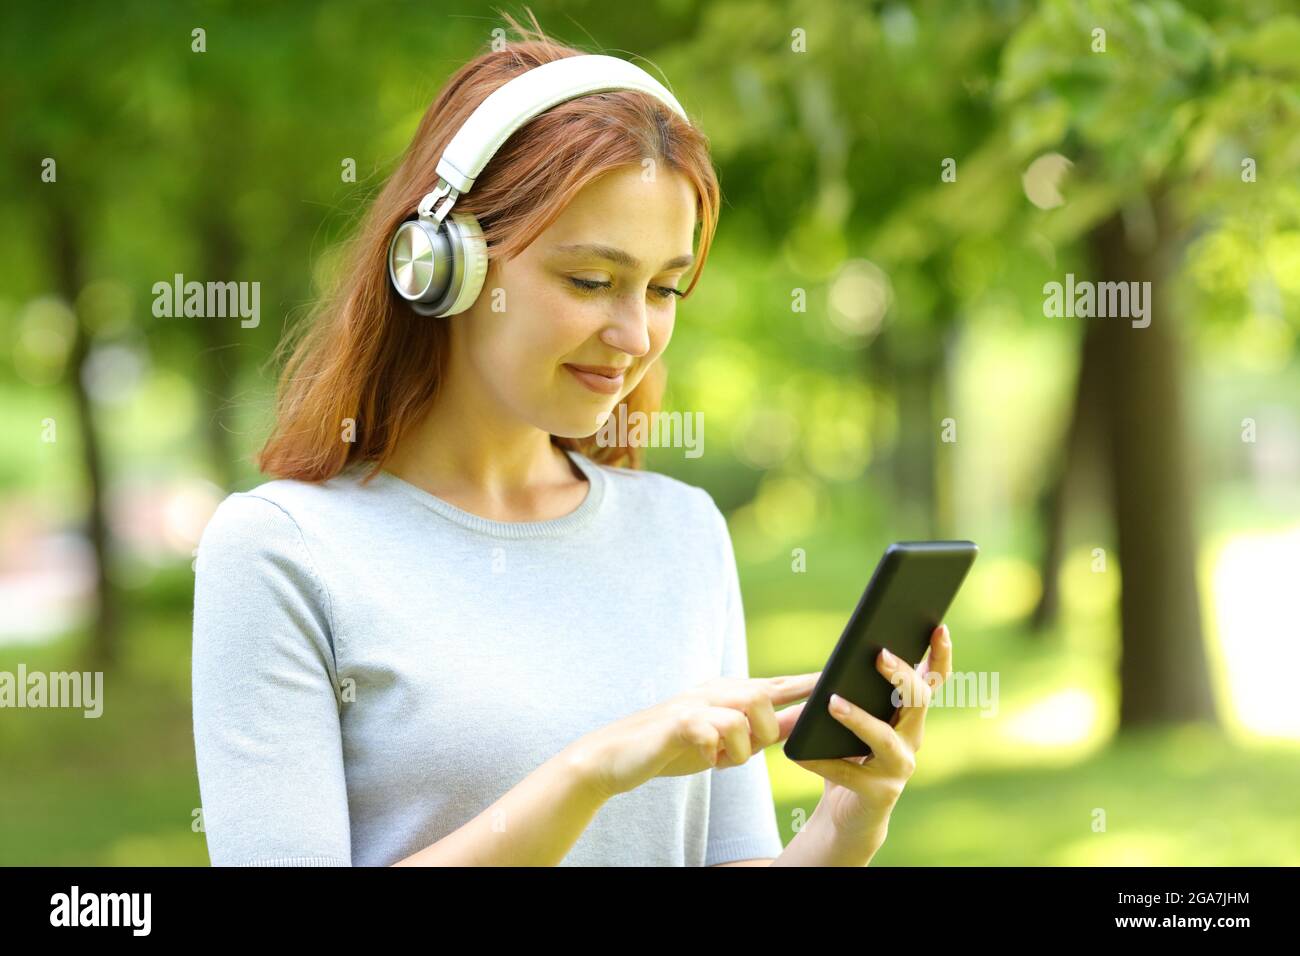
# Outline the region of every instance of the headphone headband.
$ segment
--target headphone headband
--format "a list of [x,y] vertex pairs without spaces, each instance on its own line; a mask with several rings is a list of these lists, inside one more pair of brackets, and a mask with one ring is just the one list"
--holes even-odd
[[625,89],[639,91],[656,97],[686,120],[687,115],[672,93],[644,70],[630,62],[608,55],[586,54],[556,60],[531,69],[515,77],[494,91],[478,106],[449,143],[437,167],[438,176],[461,194],[470,191],[483,168],[510,135],[531,119],[560,103],[589,93]]

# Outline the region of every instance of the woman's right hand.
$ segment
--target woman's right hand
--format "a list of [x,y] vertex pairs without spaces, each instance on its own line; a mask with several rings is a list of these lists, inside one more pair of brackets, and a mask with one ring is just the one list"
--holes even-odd
[[[684,775],[742,765],[757,751],[787,738],[821,672],[766,678],[716,678],[581,737],[576,748],[594,786],[606,798],[634,789],[654,777]],[[806,701],[776,713],[775,707],[802,700]]]

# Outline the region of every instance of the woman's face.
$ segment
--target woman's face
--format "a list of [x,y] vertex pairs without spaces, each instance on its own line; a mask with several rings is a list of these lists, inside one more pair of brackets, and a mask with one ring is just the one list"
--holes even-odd
[[[491,261],[480,296],[469,310],[453,319],[453,349],[505,412],[551,434],[567,438],[590,436],[638,383],[667,346],[673,328],[678,291],[692,260],[696,197],[691,181],[675,170],[661,170],[645,181],[641,167],[628,167],[608,173],[585,186],[546,230],[511,262]],[[621,372],[609,377],[574,366]]]

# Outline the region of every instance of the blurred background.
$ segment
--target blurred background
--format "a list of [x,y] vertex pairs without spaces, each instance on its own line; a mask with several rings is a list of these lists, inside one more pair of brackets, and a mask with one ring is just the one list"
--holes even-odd
[[[972,538],[982,552],[950,615],[956,671],[999,675],[996,706],[934,708],[918,763],[877,864],[1300,864],[1300,697],[1288,685],[1300,664],[1294,597],[1300,573],[1300,14],[1289,0],[795,2],[658,0],[632,5],[539,1],[530,5],[549,34],[590,51],[633,57],[661,73],[711,139],[725,199],[717,241],[695,296],[681,304],[670,349],[668,409],[705,413],[704,456],[653,448],[647,466],[708,489],[728,516],[741,572],[754,676],[819,670],[886,544],[897,539]],[[321,3],[5,4],[0,57],[0,215],[0,671],[104,670],[104,713],[92,724],[77,710],[0,710],[0,864],[207,864],[192,739],[189,662],[194,547],[217,502],[260,481],[250,460],[268,425],[278,339],[308,309],[340,239],[392,168],[442,81],[504,27],[495,10],[477,4],[327,0]],[[153,285],[187,279],[260,282],[261,321],[155,316]],[[1044,315],[1045,283],[1149,281],[1152,322]],[[784,839],[815,807],[823,782],[770,748],[767,755]]]

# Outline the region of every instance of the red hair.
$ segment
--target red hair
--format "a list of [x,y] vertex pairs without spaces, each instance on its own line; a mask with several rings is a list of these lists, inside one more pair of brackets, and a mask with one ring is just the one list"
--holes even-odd
[[[296,344],[284,343],[291,353],[280,378],[274,426],[256,461],[261,471],[276,477],[323,482],[356,462],[370,462],[372,476],[389,460],[402,436],[431,410],[446,369],[451,319],[419,316],[390,288],[386,248],[394,230],[437,183],[436,163],[455,132],[490,93],[528,68],[584,52],[548,39],[529,10],[532,30],[503,15],[521,39],[500,50],[483,52],[458,69],[424,114],[411,144],[347,244],[332,289],[317,304]],[[658,164],[682,172],[696,187],[699,234],[698,266],[685,294],[695,288],[715,230],[721,195],[704,134],[652,97],[633,90],[590,94],[557,105],[519,128],[488,163],[471,192],[458,198],[456,210],[475,214],[484,230],[489,258],[512,259],[549,226],[582,187],[601,175],[653,156]],[[552,437],[553,443],[603,463],[641,467],[641,447],[598,445],[595,434],[584,438]],[[625,400],[628,412],[658,410],[667,376],[660,358]],[[342,440],[347,419],[352,419],[355,441]]]

